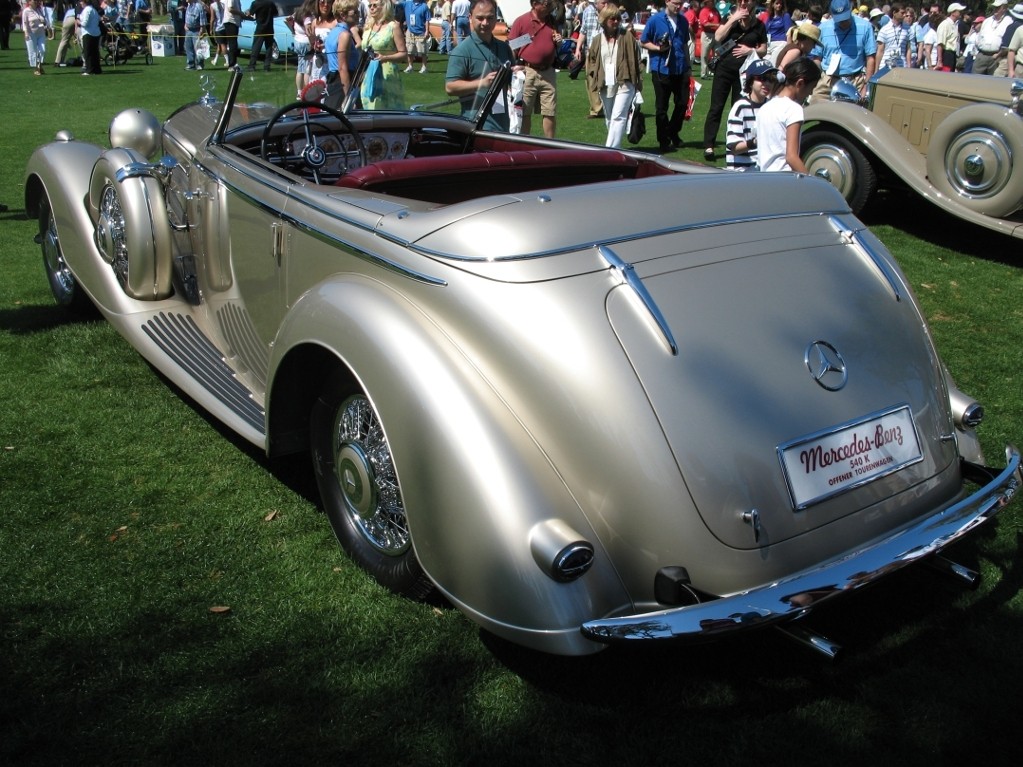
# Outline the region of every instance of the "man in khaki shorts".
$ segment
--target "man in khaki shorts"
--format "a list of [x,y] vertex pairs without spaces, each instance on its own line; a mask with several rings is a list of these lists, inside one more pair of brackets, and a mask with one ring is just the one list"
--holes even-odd
[[432,14],[425,0],[405,0],[406,26],[405,42],[410,62],[404,71],[408,73],[412,72],[412,64],[417,59],[421,60],[420,74],[425,74],[427,70],[429,31],[429,21]]
[[521,133],[529,135],[531,128],[531,118],[534,111],[542,115],[544,136],[554,139],[556,126],[556,72],[553,66],[557,49],[563,38],[549,23],[550,0],[531,0],[531,10],[514,21],[509,32],[509,43],[516,49],[515,42],[530,41],[517,48],[517,55],[524,68],[525,82],[523,88],[523,112]]

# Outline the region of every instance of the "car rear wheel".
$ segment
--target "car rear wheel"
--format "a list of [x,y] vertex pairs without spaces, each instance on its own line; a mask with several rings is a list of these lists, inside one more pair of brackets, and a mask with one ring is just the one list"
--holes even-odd
[[343,396],[344,384],[335,380],[328,384],[314,405],[311,416],[310,438],[315,474],[324,507],[336,536],[347,554],[382,585],[400,594],[417,599],[426,598],[433,590],[433,585],[424,572],[415,554],[390,449],[378,415],[364,393]]
[[1023,156],[1023,120],[1008,108],[992,104],[975,104],[956,110],[937,126],[930,139],[927,161],[928,178],[935,188],[978,213],[994,217],[1007,217],[1023,205],[1023,173],[1016,172],[1014,166]]
[[91,301],[80,286],[65,261],[61,247],[50,200],[45,194],[39,208],[39,239],[41,246],[44,265],[51,290],[57,304],[74,313],[81,313],[91,310]]
[[828,181],[843,195],[853,212],[858,215],[863,209],[877,188],[877,178],[875,170],[866,155],[853,141],[840,134],[828,131],[811,131],[802,138],[802,158],[810,174]]

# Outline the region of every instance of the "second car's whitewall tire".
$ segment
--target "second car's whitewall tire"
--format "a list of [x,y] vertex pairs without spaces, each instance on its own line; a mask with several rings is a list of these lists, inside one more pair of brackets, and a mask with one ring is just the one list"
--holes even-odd
[[117,172],[128,165],[147,161],[133,149],[115,148],[104,153],[94,164],[90,186],[90,208],[95,226],[94,238],[101,254],[110,264],[125,293],[134,299],[157,300],[168,297],[172,291],[172,236],[161,183],[150,176],[136,176],[117,181]]
[[802,140],[802,158],[809,174],[827,180],[843,195],[855,215],[860,213],[876,190],[877,184],[876,172],[865,154],[853,141],[838,133],[814,130],[807,133]]
[[1006,107],[990,104],[975,104],[956,110],[938,125],[930,139],[927,160],[928,179],[936,189],[974,211],[992,217],[1006,217],[1023,206],[1023,119]]

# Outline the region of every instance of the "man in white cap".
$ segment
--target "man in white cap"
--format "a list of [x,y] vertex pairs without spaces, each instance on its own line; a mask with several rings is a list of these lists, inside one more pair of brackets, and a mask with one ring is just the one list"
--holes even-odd
[[957,2],[952,2],[947,9],[948,15],[938,26],[936,31],[937,37],[938,57],[939,65],[948,71],[955,71],[960,48],[960,39],[958,23],[965,6]]
[[850,0],[831,0],[829,8],[831,17],[820,24],[820,42],[811,55],[820,60],[823,74],[812,98],[827,98],[833,85],[843,79],[852,81],[865,98],[867,83],[876,70],[876,40],[873,27],[868,20],[853,14]]
[[1002,40],[1013,19],[1006,12],[1007,0],[994,0],[991,4],[993,11],[985,20],[980,29],[977,41],[978,52],[974,60],[973,69],[973,74],[995,74],[1001,59],[1006,58],[1007,54],[1007,46],[1002,48]]

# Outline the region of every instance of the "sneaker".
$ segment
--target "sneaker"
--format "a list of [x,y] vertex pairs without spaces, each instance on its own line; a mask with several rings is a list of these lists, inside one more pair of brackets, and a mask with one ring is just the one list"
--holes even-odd
[[217,54],[211,57],[211,66],[215,66],[217,63],[219,56],[219,54]]
[[411,64],[407,66],[404,71],[406,73],[411,73],[413,70]]
[[424,65],[420,68],[419,73],[421,74],[425,74],[427,73],[427,69],[425,65]]
[[711,162],[715,161],[715,150],[712,148],[706,148],[704,151],[704,160]]
[[197,68],[193,65],[189,65],[185,67],[185,71],[193,71]]

